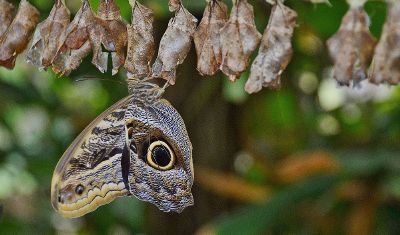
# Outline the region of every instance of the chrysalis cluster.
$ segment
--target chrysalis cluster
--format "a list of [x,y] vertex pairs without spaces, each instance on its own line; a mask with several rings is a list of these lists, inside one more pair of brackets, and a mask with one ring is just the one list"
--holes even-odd
[[[211,76],[220,71],[229,77],[230,81],[236,81],[249,66],[252,54],[258,47],[258,53],[251,65],[249,76],[244,89],[249,93],[259,92],[263,87],[278,89],[281,85],[280,77],[290,62],[293,51],[291,42],[296,25],[297,13],[284,4],[284,0],[264,0],[272,6],[268,24],[262,36],[256,27],[253,6],[246,0],[234,0],[229,15],[227,5],[221,0],[208,0],[200,23],[183,5],[181,0],[168,0],[169,10],[175,14],[169,21],[168,26],[160,41],[157,56],[152,64],[156,49],[156,44],[153,34],[154,15],[152,10],[141,4],[136,0],[128,0],[132,10],[131,22],[125,22],[122,18],[119,9],[114,0],[100,0],[98,12],[94,14],[88,0],[83,0],[82,6],[70,22],[70,13],[63,0],[56,0],[48,17],[38,25],[39,13],[27,0],[22,0],[16,13],[13,5],[4,0],[0,0],[0,66],[12,69],[16,58],[27,46],[31,38],[26,55],[26,60],[42,71],[50,67],[59,75],[68,75],[80,65],[85,57],[92,53],[92,62],[100,72],[110,71],[114,76],[122,67],[126,70],[128,79],[162,78],[170,84],[175,84],[178,66],[183,63],[190,50],[193,39],[197,56],[197,71],[204,76]],[[367,79],[374,84],[399,84],[400,78],[400,0],[386,0],[388,6],[387,17],[379,43],[369,31],[369,18],[364,9],[364,3],[368,0],[346,0],[351,7],[343,18],[339,30],[327,42],[327,46],[334,63],[333,76],[341,86],[357,85],[362,80]],[[325,3],[330,4],[329,0],[304,0],[314,3]],[[110,60],[113,68],[107,68]]]
[[[60,39],[60,45],[53,63],[53,70],[57,73],[64,75],[68,75],[72,71],[77,68],[86,56],[93,52],[92,63],[103,73],[108,71],[107,65],[109,56],[111,55],[112,63],[112,75],[116,74],[121,66],[125,63],[125,49],[127,42],[127,37],[126,24],[122,19],[118,8],[113,0],[101,0],[99,6],[97,16],[92,11],[89,2],[85,0],[82,6]],[[108,51],[102,51],[104,47]]]
[[226,5],[220,1],[214,0],[207,4],[204,14],[199,26],[196,31],[194,38],[198,58],[197,63],[197,68],[201,75],[213,75],[219,69],[230,78],[231,81],[235,81],[247,68],[249,63],[250,57],[260,44],[258,55],[253,63],[251,67],[250,76],[244,89],[249,93],[259,92],[263,87],[279,88],[280,84],[280,75],[287,66],[290,61],[292,54],[292,48],[291,41],[296,23],[297,13],[283,4],[283,0],[266,0],[273,6],[268,25],[262,36],[257,30],[255,25],[253,7],[245,0],[233,0],[233,5],[228,21],[226,18]]
[[39,14],[38,10],[34,7],[26,0],[21,0],[17,13],[13,19],[13,13],[14,7],[9,3],[4,0],[0,0],[0,65],[10,69],[14,67],[16,58],[26,47],[39,20]]

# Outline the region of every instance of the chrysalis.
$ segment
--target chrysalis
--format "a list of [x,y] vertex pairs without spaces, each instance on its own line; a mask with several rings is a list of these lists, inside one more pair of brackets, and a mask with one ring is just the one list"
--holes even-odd
[[248,81],[246,82],[245,89],[248,93],[254,93],[260,91],[264,87],[269,87],[276,89],[280,87],[280,75],[290,62],[292,55],[292,49],[291,40],[296,23],[297,13],[284,5],[280,0],[278,0],[272,9],[268,25],[264,32],[259,50],[259,52],[252,65],[250,75]]
[[[118,7],[113,0],[101,0],[98,10],[98,17],[95,18],[95,23],[88,26],[88,31],[92,47],[93,54],[92,63],[103,73],[107,71],[108,56],[111,51],[112,65],[112,74],[115,75],[118,71],[120,66],[124,64],[125,60],[125,49],[127,42],[127,32],[126,23],[123,21]],[[102,52],[102,46],[103,46],[109,52]]]
[[70,21],[70,13],[64,4],[62,0],[56,0],[56,1],[47,19],[42,22],[37,26],[26,57],[27,62],[31,63],[36,66],[40,70],[44,70],[51,65],[52,61],[56,54],[61,42],[60,41],[61,37],[68,25]]
[[0,65],[10,69],[14,67],[16,58],[26,47],[39,20],[39,11],[26,0],[21,0],[18,11],[14,19],[8,28],[0,39]]
[[326,42],[331,56],[335,62],[333,75],[340,85],[350,85],[351,80],[355,86],[362,80],[367,77],[367,69],[373,53],[376,41],[369,31],[369,18],[363,7],[364,1],[353,1],[347,0],[350,4],[350,8],[344,17],[338,32]]
[[87,30],[87,26],[94,22],[94,16],[92,11],[88,0],[84,0],[83,4],[75,16],[72,22],[68,26],[65,32],[61,38],[61,42],[55,58],[52,63],[54,72],[63,75],[67,75],[79,66],[84,58],[90,53],[91,47]]
[[387,19],[383,29],[382,35],[380,40],[375,50],[375,53],[371,67],[369,80],[373,83],[378,84],[383,83],[387,83],[395,85],[400,83],[400,1],[396,0],[388,0],[388,8]]
[[226,4],[219,0],[213,0],[208,3],[204,12],[203,17],[194,35],[194,42],[196,47],[197,57],[197,69],[201,75],[214,75],[218,70],[221,64],[222,60],[221,45],[219,35],[220,30],[225,24],[227,20],[227,8]]
[[231,81],[235,81],[240,74],[247,68],[250,55],[258,46],[261,39],[261,35],[257,30],[255,25],[253,7],[245,0],[233,0],[233,8],[232,8],[229,20],[221,30],[220,35],[222,50],[222,61],[221,68],[222,72],[229,76]]
[[4,34],[11,23],[13,18],[13,16],[14,6],[10,3],[4,0],[0,0],[0,38],[1,38],[3,34]]
[[172,5],[170,1],[170,9],[175,10],[175,16],[170,20],[166,31],[161,39],[157,58],[152,67],[152,75],[155,77],[160,77],[166,80],[171,84],[175,84],[176,73],[176,69],[178,65],[183,63],[190,49],[191,45],[192,37],[195,31],[197,24],[197,19],[188,11],[183,7],[181,3],[176,4],[176,1],[172,1]]
[[127,26],[128,38],[128,42],[127,57],[124,66],[128,72],[128,77],[132,77],[139,78],[146,77],[150,73],[150,69],[149,64],[154,54],[155,50],[155,44],[153,34],[153,24],[154,18],[153,13],[150,9],[145,7],[135,0],[128,0],[132,8],[132,20],[131,24]]

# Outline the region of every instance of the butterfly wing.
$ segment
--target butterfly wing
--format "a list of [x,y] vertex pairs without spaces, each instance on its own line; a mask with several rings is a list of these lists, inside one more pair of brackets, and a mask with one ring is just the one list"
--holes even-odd
[[51,195],[52,204],[55,210],[65,217],[78,217],[83,215],[96,209],[100,206],[108,203],[120,196],[128,195],[129,193],[122,177],[121,163],[125,142],[125,113],[131,99],[129,95],[112,106],[100,115],[78,136],[60,159],[55,169],[52,180]]
[[123,175],[128,181],[129,189],[130,193],[141,200],[149,202],[155,205],[161,210],[167,212],[181,212],[185,207],[193,205],[193,197],[191,191],[193,179],[192,146],[188,136],[184,122],[179,114],[167,100],[160,99],[150,104],[148,104],[135,100],[135,104],[129,107],[125,116],[127,121],[127,137],[129,146],[129,159],[125,159],[128,155],[124,155],[122,160],[123,164],[128,170],[123,171]]

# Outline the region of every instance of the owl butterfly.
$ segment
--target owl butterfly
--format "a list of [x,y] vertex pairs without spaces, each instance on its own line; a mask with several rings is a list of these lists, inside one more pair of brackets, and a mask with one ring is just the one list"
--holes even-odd
[[130,80],[129,85],[130,95],[119,101],[96,118],[73,142],[58,162],[53,175],[51,190],[52,204],[55,210],[65,217],[78,217],[95,210],[100,206],[111,202],[117,197],[134,195],[138,199],[152,203],[165,212],[181,212],[184,208],[193,204],[193,197],[191,191],[193,180],[192,147],[183,121],[180,115],[167,100],[160,98],[165,89],[152,83],[143,81],[139,82]]

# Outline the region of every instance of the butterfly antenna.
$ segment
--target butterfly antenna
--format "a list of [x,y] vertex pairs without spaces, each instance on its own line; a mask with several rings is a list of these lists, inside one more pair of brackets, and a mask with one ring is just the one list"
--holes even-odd
[[121,85],[125,85],[128,83],[124,82],[120,81],[121,80],[116,80],[105,78],[101,78],[94,76],[84,76],[82,77],[78,77],[72,81],[77,82],[92,80],[96,80],[112,82],[117,83]]

